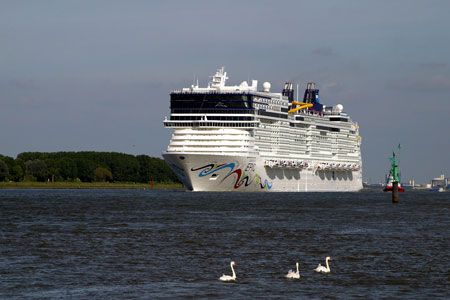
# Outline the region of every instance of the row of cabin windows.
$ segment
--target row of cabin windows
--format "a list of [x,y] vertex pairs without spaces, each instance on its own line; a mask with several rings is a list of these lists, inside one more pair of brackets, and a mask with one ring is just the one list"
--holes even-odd
[[165,125],[169,127],[196,127],[201,126],[222,127],[257,127],[259,123],[230,123],[210,122],[195,123],[191,122],[179,122],[181,123],[175,122],[165,122]]
[[222,108],[224,109],[210,108],[191,109],[183,108],[185,109],[177,108],[172,108],[170,113],[184,113],[188,114],[195,113],[201,113],[216,114],[214,113],[221,114],[227,114],[225,113],[234,114],[254,114],[255,109],[228,109]]
[[219,120],[223,121],[228,120],[237,121],[235,120],[247,121],[251,121],[255,119],[252,117],[247,117],[227,116],[209,116],[205,118],[204,116],[172,116],[171,115],[170,120],[191,120],[196,121],[205,120],[203,121],[212,120]]

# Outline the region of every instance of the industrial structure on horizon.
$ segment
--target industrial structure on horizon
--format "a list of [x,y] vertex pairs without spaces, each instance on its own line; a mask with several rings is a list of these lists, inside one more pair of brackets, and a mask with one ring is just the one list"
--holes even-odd
[[[438,177],[432,178],[430,182],[431,183],[419,184],[415,183],[415,179],[412,179],[407,182],[402,182],[401,185],[404,189],[428,189],[431,191],[441,191],[450,190],[450,177],[446,178],[444,174],[442,174]],[[372,184],[370,183],[366,180],[364,183],[364,187],[371,188],[384,188],[386,185],[386,183],[382,183]]]

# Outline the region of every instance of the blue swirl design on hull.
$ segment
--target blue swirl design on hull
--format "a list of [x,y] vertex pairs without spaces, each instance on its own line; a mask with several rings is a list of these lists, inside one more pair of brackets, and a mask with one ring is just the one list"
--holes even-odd
[[200,177],[204,177],[215,173],[220,170],[229,169],[229,171],[220,182],[221,183],[226,179],[232,175],[236,173],[236,180],[234,184],[234,189],[237,189],[243,185],[246,187],[253,183],[259,185],[261,189],[265,189],[269,190],[272,188],[272,184],[269,183],[267,179],[262,180],[260,176],[256,172],[252,177],[240,168],[235,169],[235,163],[221,164],[215,164],[211,163],[197,168],[191,168],[191,171],[200,171],[198,175]]

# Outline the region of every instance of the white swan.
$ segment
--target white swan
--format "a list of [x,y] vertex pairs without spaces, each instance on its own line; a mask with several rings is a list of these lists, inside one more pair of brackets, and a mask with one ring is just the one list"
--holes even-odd
[[289,279],[299,279],[300,277],[299,268],[299,264],[300,263],[296,262],[296,267],[297,271],[295,272],[291,270],[290,269],[288,273],[285,277]]
[[224,281],[235,281],[237,277],[236,276],[233,266],[235,265],[235,262],[233,261],[231,261],[230,265],[232,272],[233,275],[232,276],[228,275],[222,275],[219,279],[219,280]]
[[315,272],[324,273],[330,273],[331,271],[329,266],[328,261],[332,261],[332,260],[329,256],[327,257],[326,258],[326,267],[325,267],[320,264],[318,266],[316,269],[314,269]]

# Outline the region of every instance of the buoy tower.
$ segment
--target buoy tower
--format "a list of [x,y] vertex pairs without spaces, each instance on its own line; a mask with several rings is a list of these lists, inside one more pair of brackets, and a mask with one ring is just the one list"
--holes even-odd
[[398,166],[396,162],[395,154],[393,151],[393,155],[391,159],[391,164],[390,175],[391,173],[393,177],[392,186],[392,199],[393,203],[398,203],[398,190],[399,182],[398,171],[397,173]]

